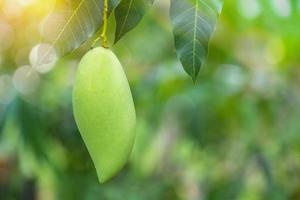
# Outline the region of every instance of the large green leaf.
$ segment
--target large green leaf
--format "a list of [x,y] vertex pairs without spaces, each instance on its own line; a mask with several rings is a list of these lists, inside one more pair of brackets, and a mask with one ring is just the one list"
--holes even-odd
[[102,0],[75,0],[66,2],[63,5],[57,6],[57,8],[49,15],[44,24],[42,34],[44,41],[53,46],[54,46],[58,53],[61,55],[68,53],[76,48],[83,42],[91,36],[100,26],[102,22],[102,13],[103,5]]
[[208,53],[208,44],[211,37],[214,31],[217,20],[222,8],[223,0],[171,0],[170,15],[173,27],[173,31],[175,43],[177,54],[185,70],[192,78],[195,81],[198,74],[202,65],[205,61]]
[[153,0],[122,0],[120,4],[116,7],[115,12],[116,24],[115,43],[125,34],[129,31],[133,29],[141,20],[147,11],[153,3]]
[[[85,41],[89,38],[100,28],[102,23],[103,5],[103,0],[71,0],[73,1],[64,0],[62,4],[58,3],[56,7],[52,13],[46,19],[42,28],[42,43],[45,43],[49,45],[48,47],[42,47],[38,49],[36,57],[34,63],[36,65],[47,64],[47,62],[52,62],[49,60],[53,55],[53,51],[57,55],[53,57],[60,57],[72,51],[77,48]],[[116,7],[120,0],[109,0],[109,14]]]

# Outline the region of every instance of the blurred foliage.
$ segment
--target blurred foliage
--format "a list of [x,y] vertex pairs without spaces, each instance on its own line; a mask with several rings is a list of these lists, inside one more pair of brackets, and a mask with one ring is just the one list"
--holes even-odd
[[[96,173],[73,119],[71,100],[72,85],[78,62],[83,54],[89,49],[92,39],[75,52],[61,60],[49,73],[41,74],[30,68],[28,56],[31,50],[39,41],[40,24],[54,5],[54,0],[2,0],[0,4],[0,166],[0,199],[41,199],[45,200],[60,199],[128,199],[133,200],[144,199],[155,200],[164,199],[259,200],[270,199],[275,200],[300,199],[300,58],[300,1],[264,0],[239,0],[225,1],[223,11],[210,47],[209,57],[195,85],[184,72],[175,54],[170,22],[168,18],[169,0],[157,0],[151,10],[138,27],[129,33],[113,48],[123,64],[131,86],[137,111],[137,136],[134,149],[128,163],[119,175],[106,184],[100,185],[97,180]],[[110,33],[114,30],[115,24],[110,22]]]

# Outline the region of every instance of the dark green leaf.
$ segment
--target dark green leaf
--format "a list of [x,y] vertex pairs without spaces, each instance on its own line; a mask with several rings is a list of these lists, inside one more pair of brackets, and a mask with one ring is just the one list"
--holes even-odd
[[122,0],[109,0],[108,5],[109,3],[108,8],[108,13],[110,14],[116,7],[120,2]]
[[202,65],[205,61],[208,53],[208,44],[211,37],[214,31],[217,20],[222,8],[223,0],[171,0],[170,16],[172,21],[175,44],[178,56],[185,70],[192,78],[195,81],[198,74]]
[[115,43],[125,34],[129,31],[133,29],[141,20],[147,11],[153,3],[153,0],[122,0],[121,2],[116,8],[115,12],[116,24]]

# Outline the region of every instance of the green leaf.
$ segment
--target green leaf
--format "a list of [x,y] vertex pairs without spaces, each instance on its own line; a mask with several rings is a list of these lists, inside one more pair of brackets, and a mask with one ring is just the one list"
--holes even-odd
[[54,46],[60,55],[64,55],[70,52],[79,46],[83,42],[93,35],[102,23],[102,13],[103,5],[102,0],[74,0],[72,1],[66,2],[58,7],[49,15],[44,24],[42,34],[44,41],[53,46]]
[[[46,64],[45,62],[50,62],[49,59],[54,53],[57,54],[53,57],[60,57],[65,55],[71,52],[76,49],[84,42],[88,39],[101,27],[102,23],[103,4],[103,0],[75,0],[69,1],[65,0],[62,4],[57,3],[56,7],[52,13],[48,16],[43,25],[42,30],[42,39],[41,43],[47,44],[47,47],[39,48],[38,50],[37,61],[33,62],[37,65]],[[116,7],[120,0],[109,0],[109,14]]]
[[111,14],[111,13],[120,2],[122,0],[109,0],[108,3],[108,13]]
[[134,28],[141,20],[147,11],[153,3],[153,0],[122,0],[120,4],[116,7],[115,12],[116,24],[115,43],[119,41],[123,35]]
[[223,5],[223,0],[171,0],[170,16],[171,18],[175,43],[175,47],[179,58],[186,72],[192,77],[193,81],[195,81],[202,65],[205,61],[208,53],[208,47],[209,41],[215,29],[216,24]]

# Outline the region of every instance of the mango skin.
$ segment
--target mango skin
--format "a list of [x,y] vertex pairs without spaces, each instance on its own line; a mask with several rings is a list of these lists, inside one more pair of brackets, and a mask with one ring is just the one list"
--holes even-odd
[[73,110],[76,123],[93,161],[95,166],[100,183],[105,182],[115,175],[125,164],[131,152],[134,143],[135,135],[136,117],[133,99],[127,79],[120,62],[112,51],[101,47],[97,47],[86,53],[80,62],[74,85],[73,94]]

